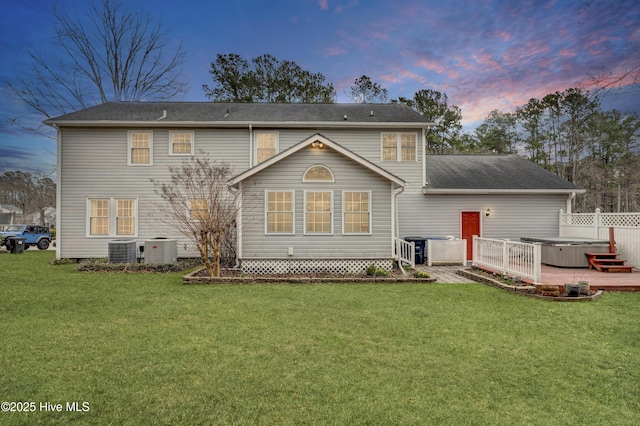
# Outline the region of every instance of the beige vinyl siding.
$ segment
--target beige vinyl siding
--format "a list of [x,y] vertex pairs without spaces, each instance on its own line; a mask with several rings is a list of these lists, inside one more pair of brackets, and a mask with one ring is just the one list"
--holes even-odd
[[[539,194],[519,195],[508,194],[500,195],[433,195],[401,194],[399,199],[400,237],[410,236],[441,237],[450,235],[459,238],[461,234],[461,211],[480,211],[480,215],[482,236],[489,238],[503,238],[518,239],[522,237],[547,237],[558,236],[558,211],[566,206],[566,195],[543,195]],[[488,207],[492,214],[487,218],[484,213]]]
[[[127,165],[127,138],[128,128],[116,129],[88,129],[62,128],[61,133],[61,143],[60,174],[57,181],[61,186],[61,193],[57,247],[61,258],[107,257],[109,241],[115,239],[130,239],[123,236],[86,237],[87,199],[95,198],[137,199],[138,230],[136,240],[141,244],[147,239],[158,237],[178,238],[179,256],[193,256],[197,255],[190,240],[180,233],[176,227],[168,223],[165,215],[161,214],[158,207],[162,202],[150,180],[165,181],[169,179],[168,166],[179,166],[184,158],[169,155],[169,131],[178,129],[153,129],[153,166],[133,167]],[[211,160],[226,161],[239,171],[247,170],[249,162],[249,129],[195,129],[195,153],[200,156],[200,151],[206,152]]]
[[[284,159],[243,182],[242,259],[269,259],[288,258],[288,248],[293,247],[293,258],[304,259],[326,258],[327,259],[368,259],[391,258],[391,182],[330,149],[326,148],[321,150],[304,149]],[[295,233],[291,235],[265,235],[264,226],[264,198],[266,190],[273,191],[295,191]],[[342,198],[343,190],[352,191],[371,191],[372,235],[342,235]],[[304,233],[304,191],[333,191],[333,235],[313,235]],[[335,182],[301,182],[304,173],[311,164],[321,164],[330,168],[335,177]]]
[[[127,165],[127,135],[129,130],[142,130],[136,127],[96,129],[62,128],[60,138],[60,171],[58,182],[61,187],[58,238],[59,256],[65,258],[106,257],[109,242],[115,236],[86,238],[87,198],[137,198],[138,227],[136,240],[140,243],[149,238],[165,237],[178,239],[179,256],[197,256],[193,244],[160,214],[158,205],[162,201],[155,193],[150,179],[165,181],[169,178],[168,166],[178,166],[185,157],[169,155],[169,131],[194,131],[194,152],[197,157],[202,150],[213,160],[223,160],[232,165],[238,173],[248,169],[251,156],[249,128],[225,129],[151,128],[153,135],[153,166],[135,167]],[[383,227],[390,226],[391,189],[388,181],[346,159],[336,160],[344,169],[334,184],[334,236],[312,236],[319,246],[328,247],[336,240],[344,239],[357,248],[341,250],[320,249],[316,251],[301,245],[295,256],[301,256],[305,253],[338,257],[360,251],[363,256],[378,257],[383,247],[388,253],[391,237]],[[381,162],[380,136],[383,129],[261,129],[254,127],[254,131],[277,130],[279,153],[316,133],[320,133],[339,144],[407,181],[408,185],[401,197],[412,193],[419,194],[422,187],[422,163],[416,160],[414,168],[411,162]],[[372,191],[373,220],[371,236],[342,236],[342,194],[343,190]],[[302,237],[302,213],[304,188],[315,183],[302,184],[302,176],[307,167],[320,163],[311,157],[302,170],[288,171],[274,178],[274,183],[283,190],[296,189],[296,238]],[[419,198],[400,208],[422,209],[423,199]],[[415,132],[421,141],[421,129],[403,129],[396,132]],[[263,216],[259,215],[259,235],[264,237]],[[418,158],[422,158],[422,143],[418,143]],[[251,217],[253,213],[245,208],[243,218]],[[288,247],[287,241],[282,240],[281,247]],[[387,211],[376,211],[384,205]],[[254,254],[265,249],[263,244]],[[357,172],[355,168],[361,168],[365,173]],[[376,182],[373,188],[368,182]],[[379,230],[387,235],[378,235]]]

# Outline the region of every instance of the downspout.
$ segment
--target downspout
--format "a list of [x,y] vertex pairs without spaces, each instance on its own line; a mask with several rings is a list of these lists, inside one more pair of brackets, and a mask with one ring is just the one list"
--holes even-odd
[[[396,248],[396,238],[399,238],[399,230],[398,209],[398,205],[397,198],[400,194],[404,192],[404,188],[405,187],[401,186],[393,190],[393,194],[392,199],[393,203],[392,216],[392,252],[395,252]],[[398,266],[404,275],[407,275],[401,263],[397,257],[396,260],[398,262]]]
[[241,251],[242,243],[242,188],[242,181],[237,189],[232,186],[228,187],[230,192],[236,194],[240,193],[239,198],[238,196],[240,205],[237,212],[236,217],[236,233],[237,231],[236,239],[237,243],[235,268],[239,268],[240,266]]
[[254,153],[253,146],[253,137],[252,124],[249,124],[249,137],[250,149],[249,168],[253,167],[253,151]]
[[57,154],[56,175],[57,180],[56,187],[56,243],[55,247],[56,255],[56,259],[61,259],[60,254],[60,247],[59,240],[61,225],[60,227],[61,209],[62,204],[61,201],[61,186],[62,181],[61,168],[62,154],[61,142],[62,140],[61,135],[61,131],[56,123],[52,125],[57,130],[57,145],[56,150]]
[[572,200],[575,199],[577,193],[573,192],[567,197],[566,206],[566,210],[567,214],[571,214],[572,212]]
[[422,186],[423,188],[426,182],[426,131],[424,127],[422,130],[422,143],[423,155],[421,156],[422,160]]

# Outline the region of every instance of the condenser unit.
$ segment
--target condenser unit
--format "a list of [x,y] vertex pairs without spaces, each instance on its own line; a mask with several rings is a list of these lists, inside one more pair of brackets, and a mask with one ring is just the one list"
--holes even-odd
[[135,263],[137,259],[136,258],[136,244],[135,240],[113,240],[108,242],[108,263]]
[[177,242],[175,239],[159,238],[150,239],[145,241],[145,250],[144,248],[145,263],[160,264],[168,264],[177,262]]

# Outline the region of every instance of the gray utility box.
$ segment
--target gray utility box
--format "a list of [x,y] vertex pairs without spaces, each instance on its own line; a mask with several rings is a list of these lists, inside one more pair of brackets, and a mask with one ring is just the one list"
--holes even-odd
[[113,240],[108,242],[108,263],[134,263],[137,261],[136,254],[136,244],[135,240]]
[[177,262],[177,242],[175,239],[159,238],[150,239],[145,241],[145,247],[144,251],[145,255],[145,263],[156,264],[169,264]]

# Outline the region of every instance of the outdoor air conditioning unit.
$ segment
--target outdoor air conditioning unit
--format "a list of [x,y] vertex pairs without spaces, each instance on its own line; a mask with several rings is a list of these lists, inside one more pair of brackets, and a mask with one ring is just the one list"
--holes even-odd
[[108,263],[135,263],[137,259],[136,256],[136,244],[135,240],[113,240],[108,242]]
[[175,239],[159,238],[150,239],[145,241],[145,247],[144,251],[145,255],[145,263],[158,264],[168,264],[177,262],[177,242]]

